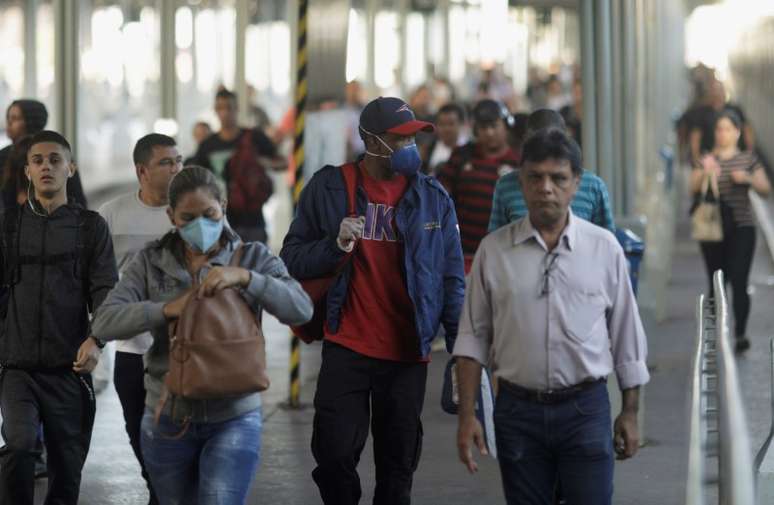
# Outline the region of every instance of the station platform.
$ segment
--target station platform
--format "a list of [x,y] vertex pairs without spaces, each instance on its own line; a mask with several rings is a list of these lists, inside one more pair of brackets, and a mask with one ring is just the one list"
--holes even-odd
[[[695,334],[695,305],[697,293],[706,290],[706,280],[698,246],[689,239],[687,223],[682,223],[678,229],[668,298],[669,311],[665,321],[658,323],[645,312],[644,321],[649,338],[649,361],[653,378],[647,387],[644,434],[646,443],[634,459],[616,463],[614,500],[615,505],[676,505],[684,503],[687,445],[687,399],[691,350]],[[264,396],[264,426],[260,466],[251,491],[250,504],[279,503],[287,505],[307,505],[321,502],[311,475],[314,463],[310,450],[313,411],[311,405],[320,358],[320,345],[304,346],[302,350],[302,399],[307,407],[293,412],[282,407],[288,390],[287,368],[289,349],[288,330],[268,316],[265,322],[272,387]],[[447,357],[446,352],[436,352],[432,355],[423,419],[425,436],[422,458],[414,480],[413,503],[455,505],[474,503],[484,505],[504,503],[498,466],[492,458],[480,458],[479,474],[471,476],[458,461],[456,451],[456,418],[442,412],[439,403],[442,374]],[[87,505],[123,505],[147,503],[147,493],[124,431],[122,415],[115,391],[111,385],[98,395],[98,412],[91,451],[84,471],[80,504]],[[750,282],[753,300],[749,329],[752,346],[738,361],[754,453],[762,445],[770,425],[770,374],[769,341],[774,320],[774,266],[760,234]],[[371,503],[374,481],[371,449],[367,443],[360,465],[364,504]],[[37,494],[41,504],[46,480],[40,480]]]

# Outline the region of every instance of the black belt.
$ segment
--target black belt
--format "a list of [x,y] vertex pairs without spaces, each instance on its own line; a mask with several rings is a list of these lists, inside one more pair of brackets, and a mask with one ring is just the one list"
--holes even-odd
[[498,381],[498,385],[508,390],[509,393],[522,400],[540,404],[554,404],[563,402],[572,399],[582,392],[606,382],[606,379],[589,380],[576,385],[561,389],[542,391],[528,389],[500,378]]

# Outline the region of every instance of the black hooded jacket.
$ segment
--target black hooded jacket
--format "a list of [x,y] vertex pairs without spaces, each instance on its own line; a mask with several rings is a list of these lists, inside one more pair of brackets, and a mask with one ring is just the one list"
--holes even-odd
[[95,212],[86,210],[76,204],[65,204],[46,217],[38,215],[27,205],[13,207],[0,214],[2,230],[0,250],[3,265],[1,269],[3,290],[0,308],[2,323],[0,334],[0,365],[4,367],[41,370],[71,367],[76,358],[78,348],[90,333],[89,314],[99,306],[118,279],[111,237],[106,222]]

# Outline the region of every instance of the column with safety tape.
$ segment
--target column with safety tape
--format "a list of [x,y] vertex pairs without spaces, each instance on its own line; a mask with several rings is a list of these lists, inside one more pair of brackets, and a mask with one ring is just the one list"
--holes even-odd
[[[304,152],[305,109],[308,90],[307,69],[307,14],[308,0],[298,0],[298,29],[296,71],[295,114],[294,160],[296,168],[293,196],[294,204],[297,203],[305,183],[303,174]],[[291,334],[290,367],[290,387],[288,404],[292,408],[300,408],[300,339],[296,336]]]

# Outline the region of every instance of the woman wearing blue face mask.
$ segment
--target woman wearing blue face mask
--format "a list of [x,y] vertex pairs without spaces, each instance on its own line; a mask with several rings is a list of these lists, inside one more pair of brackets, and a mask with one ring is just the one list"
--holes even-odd
[[[168,214],[175,229],[141,251],[95,315],[92,327],[94,334],[105,340],[124,339],[145,331],[153,333],[154,344],[145,356],[146,370],[146,410],[142,423],[141,444],[147,470],[161,505],[196,503],[200,505],[244,504],[258,463],[262,423],[259,393],[204,401],[177,397],[165,403],[158,422],[154,420],[154,410],[159,403],[169,359],[168,323],[177,319],[190,296],[210,296],[224,288],[237,288],[257,316],[264,308],[287,325],[303,324],[311,318],[313,308],[310,300],[299,284],[289,276],[284,264],[261,243],[245,243],[239,266],[227,266],[242,240],[224,224],[225,204],[221,189],[211,172],[201,167],[191,166],[178,173],[170,182]],[[187,421],[188,427],[180,436],[181,428]]]

